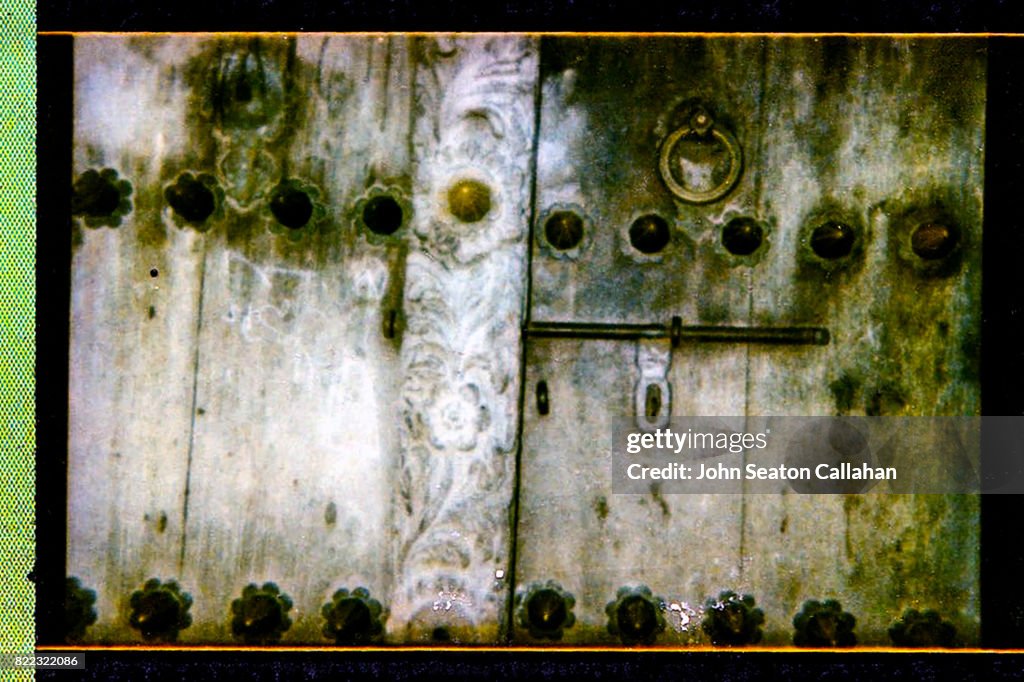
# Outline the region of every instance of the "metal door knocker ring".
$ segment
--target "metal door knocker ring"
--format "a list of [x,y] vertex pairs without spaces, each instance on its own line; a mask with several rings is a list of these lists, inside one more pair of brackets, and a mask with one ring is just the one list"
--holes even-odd
[[[689,122],[673,132],[665,140],[661,149],[659,168],[662,178],[672,193],[681,200],[691,203],[708,203],[724,197],[733,187],[739,179],[742,169],[742,150],[737,140],[731,133],[716,125],[707,110],[698,106],[690,116]],[[710,136],[725,148],[729,156],[729,167],[725,178],[714,187],[704,190],[687,187],[673,174],[672,162],[673,152],[679,141],[687,137],[706,138]]]

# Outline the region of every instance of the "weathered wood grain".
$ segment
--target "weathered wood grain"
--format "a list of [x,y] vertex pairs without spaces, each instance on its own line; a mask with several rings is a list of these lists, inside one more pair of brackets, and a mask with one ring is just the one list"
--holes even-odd
[[98,622],[86,631],[87,641],[137,642],[139,635],[127,626],[129,596],[152,576],[165,580],[178,577],[193,388],[201,266],[206,239],[195,232],[178,230],[163,211],[162,185],[189,148],[184,122],[188,89],[179,68],[190,52],[189,40],[161,39],[140,44],[118,37],[80,37],[75,40],[74,173],[111,168],[132,185],[131,210],[118,227],[87,227],[83,218],[76,218],[73,250],[69,382],[69,435],[67,571],[97,593]]
[[[749,415],[977,415],[979,407],[978,356],[982,174],[985,86],[985,48],[977,42],[893,39],[772,40],[768,53],[764,107],[768,117],[760,211],[778,221],[777,239],[762,265],[755,270],[751,299],[755,323],[777,320],[826,326],[833,336],[829,347],[811,350],[758,348],[750,354]],[[890,644],[886,630],[905,608],[934,609],[956,624],[966,643],[976,641],[978,630],[978,499],[972,496],[900,495],[750,495],[746,503],[743,581],[764,605],[770,642],[786,643],[792,635],[791,620],[806,599],[836,598],[859,620],[855,630],[863,644]],[[960,259],[949,274],[928,273],[909,247],[910,231],[935,210],[963,232]],[[862,233],[863,250],[835,269],[810,256],[809,228],[830,216],[846,220]],[[902,453],[905,475],[913,466],[913,453]]]
[[[938,609],[970,644],[978,638],[978,499],[951,495],[688,495],[612,493],[610,443],[614,417],[635,418],[645,381],[667,381],[672,415],[977,415],[985,82],[984,44],[970,40],[730,38],[539,38],[523,36],[230,36],[76,37],[74,174],[111,167],[132,184],[131,211],[115,228],[76,218],[71,309],[68,572],[98,592],[99,621],[86,632],[88,642],[136,642],[127,599],[147,578],[177,579],[194,600],[183,643],[231,643],[230,605],[248,582],[274,581],[294,602],[283,643],[326,643],[320,609],[337,588],[364,587],[388,609],[387,642],[536,643],[509,600],[550,579],[574,595],[576,621],[563,643],[614,642],[605,608],[622,585],[651,587],[669,627],[658,643],[705,642],[697,626],[703,601],[726,589],[752,593],[765,614],[765,644],[790,643],[793,617],[806,599],[836,597],[856,618],[861,643],[888,644],[887,627],[907,608]],[[675,314],[687,325],[826,326],[832,335],[828,346],[682,345],[668,353],[668,343],[522,339],[522,321],[667,324]],[[722,200],[696,205],[674,197],[658,173],[660,145],[698,100],[742,148],[744,171]],[[199,227],[184,223],[163,193],[185,173],[206,174],[217,190],[215,213]],[[924,221],[951,225],[961,236],[953,256],[926,263],[912,251],[912,230]],[[851,225],[859,239],[848,258],[821,260],[810,249],[811,229],[830,219]],[[391,195],[403,211],[403,225],[392,235],[371,234],[361,217],[368,198]],[[669,243],[660,253],[642,253],[629,244],[632,221],[655,213],[669,225]],[[577,213],[585,230],[579,246],[559,251],[545,237],[545,221],[559,210]],[[311,197],[310,221],[289,229],[269,207],[283,185]],[[733,219],[753,219],[763,229],[764,243],[751,255],[729,253],[721,234]],[[534,391],[541,380],[548,386],[550,413],[539,415]],[[671,605],[693,608],[688,624]]]
[[[658,642],[679,644],[702,640],[697,620],[692,613],[680,620],[683,605],[698,613],[705,598],[736,582],[739,567],[741,495],[662,495],[656,485],[646,496],[613,493],[611,444],[614,419],[635,414],[634,397],[637,375],[634,344],[625,342],[546,340],[529,343],[521,470],[516,575],[517,591],[525,595],[531,588],[553,579],[574,596],[576,624],[565,631],[561,643],[620,643],[607,631],[608,617],[604,609],[621,587],[646,585],[662,600],[667,629]],[[733,355],[716,349],[695,349],[675,355],[670,373],[674,414],[742,414],[743,391],[723,376],[722,367]],[[546,382],[550,407],[547,416],[538,413],[535,392],[539,381]],[[517,612],[516,640],[523,643],[544,644],[527,633]],[[738,457],[722,458],[725,465],[738,465]],[[674,602],[681,610],[668,610]]]
[[[538,152],[536,221],[533,257],[532,315],[535,320],[666,324],[676,314],[687,324],[747,324],[750,267],[722,246],[721,227],[734,217],[753,215],[761,163],[763,129],[760,98],[763,43],[756,40],[694,40],[553,39],[546,43]],[[607,632],[606,606],[623,586],[648,585],[663,601],[668,628],[659,643],[702,641],[698,616],[687,622],[671,604],[699,612],[705,600],[739,581],[743,502],[741,495],[661,495],[655,486],[649,496],[612,493],[610,447],[613,417],[635,418],[639,374],[635,343],[530,340],[519,497],[517,592],[553,578],[576,597],[577,625],[564,633],[564,642],[618,641]],[[746,170],[725,200],[703,206],[675,200],[658,175],[659,144],[681,121],[672,118],[680,104],[699,98],[740,142]],[[671,350],[671,415],[740,416],[744,415],[747,349],[743,346],[684,346]],[[544,220],[555,210],[578,210],[590,231],[578,249],[561,253],[545,241]],[[671,225],[671,241],[660,254],[643,254],[631,246],[627,230],[637,217],[655,212]],[[551,393],[552,413],[540,417],[532,406],[534,386],[544,379]],[[535,643],[524,629],[517,629],[518,640]]]
[[[256,130],[224,123],[217,131],[215,156],[222,181],[230,188],[234,174],[246,182],[259,172],[256,164],[233,172],[228,162],[241,149],[249,160],[261,155],[277,169],[253,190],[252,207],[236,209],[212,236],[204,267],[194,431],[189,475],[188,512],[182,571],[195,599],[195,625],[181,636],[184,641],[231,642],[229,606],[248,583],[274,582],[293,600],[292,625],[282,641],[325,643],[320,609],[337,589],[363,587],[385,604],[393,581],[389,552],[392,526],[390,504],[397,439],[397,347],[382,334],[382,301],[399,272],[391,267],[405,232],[388,241],[369,238],[354,214],[359,199],[373,186],[408,193],[411,66],[406,38],[308,37],[273,44],[280,39],[260,39],[268,82],[280,77],[286,94],[284,107]],[[315,192],[317,207],[308,225],[294,231],[277,223],[266,203],[275,183],[284,178],[296,179]],[[252,46],[219,44],[212,47],[242,54]]]

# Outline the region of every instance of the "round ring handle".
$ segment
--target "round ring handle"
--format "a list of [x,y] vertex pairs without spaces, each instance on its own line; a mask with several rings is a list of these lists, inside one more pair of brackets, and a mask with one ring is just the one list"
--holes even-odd
[[[707,112],[699,107],[692,115],[689,122],[673,132],[665,139],[661,150],[659,167],[662,178],[672,193],[681,200],[691,203],[709,203],[721,198],[731,190],[738,180],[742,171],[742,150],[736,138],[729,132],[716,125]],[[682,139],[691,135],[705,136],[709,132],[728,151],[730,159],[728,173],[721,183],[708,190],[697,190],[686,187],[673,176],[671,166],[672,153],[677,143]]]

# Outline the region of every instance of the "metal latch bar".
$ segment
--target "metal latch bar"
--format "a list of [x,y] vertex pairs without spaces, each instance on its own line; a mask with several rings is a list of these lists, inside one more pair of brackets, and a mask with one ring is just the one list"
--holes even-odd
[[615,340],[670,339],[674,347],[684,342],[743,343],[798,345],[828,345],[831,336],[827,329],[819,327],[714,326],[693,325],[683,326],[680,317],[673,317],[669,324],[638,324],[571,322],[529,322],[523,330],[528,337]]

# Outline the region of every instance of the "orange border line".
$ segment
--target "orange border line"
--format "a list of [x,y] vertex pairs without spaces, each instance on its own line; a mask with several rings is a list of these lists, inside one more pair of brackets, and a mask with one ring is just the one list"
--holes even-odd
[[160,35],[200,35],[213,36],[224,35],[295,36],[299,35],[318,36],[326,35],[349,36],[373,36],[406,35],[415,36],[460,35],[476,36],[503,35],[574,37],[743,37],[798,38],[844,37],[937,38],[964,38],[1023,37],[1024,33],[980,32],[946,33],[925,33],[919,32],[897,33],[841,32],[616,32],[532,31],[449,31],[357,31],[353,32],[311,31],[143,31],[134,32],[100,31],[57,31],[39,31],[36,35],[108,36],[129,35],[133,36]]
[[459,647],[447,646],[397,646],[348,647],[326,646],[319,647],[287,646],[271,646],[263,647],[220,645],[181,646],[173,645],[157,647],[141,645],[79,645],[75,646],[41,645],[35,647],[36,651],[79,651],[83,652],[124,651],[195,652],[209,651],[240,652],[244,651],[263,652],[306,652],[315,653],[360,652],[544,652],[570,653],[574,652],[697,653],[823,653],[847,654],[852,653],[963,654],[1024,654],[1024,649],[942,648],[848,647],[825,648],[783,647],[716,647],[708,645],[668,647],[585,647],[554,646],[550,647],[482,646],[467,645]]

